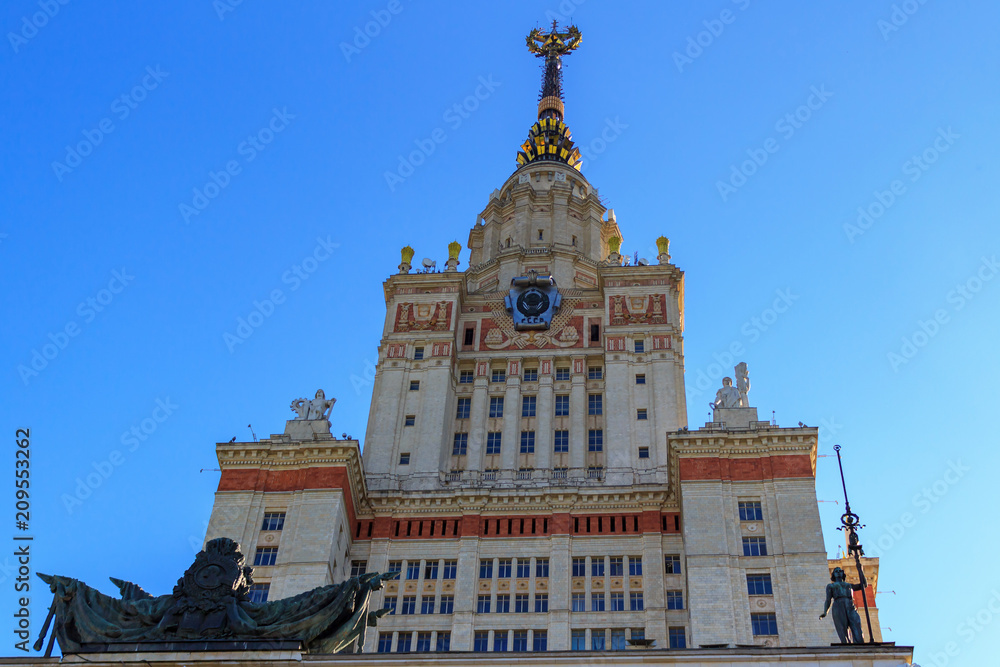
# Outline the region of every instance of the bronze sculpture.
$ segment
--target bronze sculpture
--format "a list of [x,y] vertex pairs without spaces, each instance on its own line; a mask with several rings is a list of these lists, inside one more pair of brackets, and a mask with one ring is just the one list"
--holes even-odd
[[847,582],[845,573],[842,568],[836,567],[831,574],[831,583],[826,586],[826,598],[823,612],[819,618],[825,618],[832,605],[833,617],[834,624],[841,643],[864,643],[861,627],[861,621],[853,599],[853,591],[862,589],[867,585],[862,574],[862,583],[852,584]]
[[[253,569],[246,566],[238,543],[226,537],[209,541],[169,595],[154,597],[133,583],[111,578],[123,595],[121,599],[110,597],[74,578],[39,574],[55,595],[49,619],[55,618],[53,633],[63,653],[122,650],[124,645],[193,642],[243,642],[258,648],[287,647],[287,641],[298,642],[310,653],[361,652],[365,633],[387,610],[369,611],[370,594],[399,573],[369,573],[285,599],[260,603],[249,600]],[[38,651],[49,624],[48,619],[36,646]]]

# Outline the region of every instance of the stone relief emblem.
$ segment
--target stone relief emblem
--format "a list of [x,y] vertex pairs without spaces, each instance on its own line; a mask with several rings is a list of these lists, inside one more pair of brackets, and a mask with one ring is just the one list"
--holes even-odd
[[538,330],[520,331],[516,330],[513,318],[507,311],[503,302],[494,302],[490,304],[492,311],[492,319],[496,327],[490,330],[483,339],[486,347],[496,350],[508,348],[512,345],[520,349],[528,347],[543,348],[550,347],[565,348],[577,345],[581,337],[577,326],[570,322],[578,299],[566,299],[558,313],[554,315],[549,330]]
[[506,310],[511,314],[516,330],[546,330],[550,328],[553,315],[560,310],[562,298],[552,276],[540,276],[534,271],[529,271],[527,276],[514,278],[511,282],[510,294],[505,298]]

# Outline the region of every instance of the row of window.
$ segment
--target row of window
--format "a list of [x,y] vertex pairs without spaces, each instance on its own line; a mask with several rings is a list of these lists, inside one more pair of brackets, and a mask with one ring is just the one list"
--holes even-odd
[[[476,612],[482,614],[495,613],[511,613],[511,594],[496,594],[494,606],[491,595],[478,595]],[[529,613],[533,610],[529,594],[514,594],[514,613]],[[533,608],[534,613],[547,613],[549,610],[548,593],[535,593]]]
[[[440,568],[438,560],[429,560],[424,562],[423,569],[424,580],[432,580],[437,579],[440,571],[442,579],[455,579],[457,572],[457,560],[445,560]],[[398,571],[404,573],[407,580],[416,580],[420,578],[421,570],[421,561],[408,561],[404,572],[403,561],[390,561],[388,565],[388,571]]]
[[[613,577],[624,576],[627,559],[627,564],[629,576],[642,576],[642,556],[610,556],[608,560],[608,574]],[[573,557],[572,562],[572,576],[577,577],[586,576],[586,557]],[[602,577],[605,573],[605,562],[603,557],[591,558],[591,577]]]
[[[625,594],[621,592],[607,593],[607,601],[604,593],[591,593],[589,611],[626,611]],[[586,597],[586,593],[572,593],[571,600],[571,612],[584,612],[588,610]],[[642,611],[644,607],[643,592],[629,592],[629,611]],[[668,609],[683,609],[683,597],[681,591],[667,591]],[[677,604],[681,606],[671,606]]]
[[[433,596],[423,596],[420,601],[420,614],[454,614],[454,595],[441,595],[439,601]],[[417,596],[402,596],[401,598],[393,597],[385,597],[383,608],[389,610],[389,615],[395,615],[397,612],[402,615],[416,615],[417,603]]]
[[[502,432],[496,431],[487,432],[486,449],[486,455],[495,455],[501,453],[502,445]],[[553,449],[554,453],[565,453],[569,451],[569,430],[558,430],[554,432]],[[589,429],[588,434],[588,451],[595,452],[602,452],[604,443],[603,429]],[[535,431],[521,431],[519,453],[526,454],[535,452]],[[453,443],[453,456],[466,456],[468,451],[468,433],[455,433]],[[648,448],[645,448],[646,457],[648,458]],[[408,464],[408,452],[406,456]]]
[[[410,652],[414,649],[418,652],[431,652],[432,632],[419,632],[413,633],[401,632],[398,637],[396,647],[396,652]],[[445,652],[450,650],[450,632],[438,631],[436,637],[435,650],[439,652]],[[383,632],[379,634],[378,653],[389,653],[392,649],[393,632]],[[414,633],[417,640],[414,643]]]
[[[507,378],[506,369],[491,369],[490,381],[494,383],[499,383],[506,382]],[[555,370],[555,381],[570,381],[570,367],[557,367]],[[524,368],[522,380],[526,382],[534,382],[538,380],[538,368]],[[459,376],[459,384],[472,384],[474,381],[474,371],[470,370],[461,370]],[[587,377],[591,380],[598,380],[603,379],[603,371],[602,367],[588,367]]]

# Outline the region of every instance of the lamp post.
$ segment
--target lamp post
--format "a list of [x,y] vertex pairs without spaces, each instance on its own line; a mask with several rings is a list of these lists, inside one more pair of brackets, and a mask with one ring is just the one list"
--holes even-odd
[[859,541],[857,530],[864,527],[860,522],[859,517],[851,511],[846,489],[846,485],[840,453],[841,445],[835,445],[834,449],[837,455],[840,473],[845,499],[845,512],[841,518],[842,525],[837,529],[847,531],[848,553],[854,556],[861,586],[861,590],[868,630],[868,643],[874,643],[874,638],[868,606],[866,590],[867,584],[860,559],[864,554],[863,548]]

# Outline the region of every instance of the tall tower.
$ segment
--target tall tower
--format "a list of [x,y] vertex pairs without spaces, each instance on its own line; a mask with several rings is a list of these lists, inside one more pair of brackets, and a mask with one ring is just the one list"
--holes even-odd
[[402,572],[372,599],[390,611],[366,641],[366,652],[612,650],[641,647],[722,651],[741,665],[782,659],[760,646],[801,659],[803,646],[827,664],[861,664],[828,646],[837,635],[817,617],[829,572],[815,492],[817,428],[781,428],[759,419],[749,400],[748,367],[736,366],[737,382],[721,388],[712,422],[689,430],[684,395],[684,273],[670,262],[668,240],[660,236],[656,260],[631,263],[620,254],[623,231],[580,170],[579,155],[565,121],[560,64],[581,43],[579,30],[556,27],[528,35],[529,50],[544,61],[536,120],[516,155],[515,171],[491,195],[468,235],[470,266],[459,272],[460,243],[451,243],[445,268],[412,271],[413,247],[403,247],[399,272],[384,282],[386,311],[365,445],[331,436],[325,396],[292,401],[300,415],[281,433],[257,442],[217,444],[222,475],[206,540],[226,534],[253,548],[258,597],[285,597],[368,570]]
[[[405,249],[401,271],[384,283],[387,311],[364,452],[365,467],[371,491],[443,490],[464,487],[536,487],[551,483],[604,487],[666,482],[665,433],[686,425],[683,383],[683,272],[669,262],[665,237],[656,264],[629,264],[619,253],[623,236],[613,212],[602,205],[595,189],[580,172],[580,157],[564,119],[560,60],[580,45],[581,33],[574,26],[561,33],[555,25],[547,34],[534,29],[527,39],[530,50],[545,61],[537,119],[516,156],[517,170],[492,194],[469,234],[470,265],[464,273],[457,270],[457,243],[443,272],[411,272]],[[551,302],[542,317],[524,316],[527,301],[539,295],[544,286]]]

